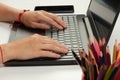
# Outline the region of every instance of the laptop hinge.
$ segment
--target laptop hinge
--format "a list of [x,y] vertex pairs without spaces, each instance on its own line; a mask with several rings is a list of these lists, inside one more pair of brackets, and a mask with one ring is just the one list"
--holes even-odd
[[94,37],[90,23],[88,17],[84,17],[86,18],[83,18],[83,22],[84,22],[87,33],[88,38],[91,38],[92,42],[94,41]]

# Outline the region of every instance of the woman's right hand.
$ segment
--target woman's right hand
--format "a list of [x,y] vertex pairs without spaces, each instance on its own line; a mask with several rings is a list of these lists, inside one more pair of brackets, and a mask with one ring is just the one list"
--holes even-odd
[[66,54],[68,52],[68,48],[65,47],[65,46],[54,40],[52,40],[52,39],[45,36],[37,35],[39,34],[35,34],[31,36],[20,40],[17,40],[17,41],[6,44],[1,45],[1,46],[3,50],[4,62],[5,62],[9,60],[15,59],[22,60],[31,59],[33,58],[44,57],[58,58],[62,57],[58,54],[56,54],[56,52]]

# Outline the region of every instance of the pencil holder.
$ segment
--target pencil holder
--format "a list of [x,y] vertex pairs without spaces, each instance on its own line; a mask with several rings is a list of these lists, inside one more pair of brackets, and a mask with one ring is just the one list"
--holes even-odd
[[80,65],[83,72],[82,80],[120,80],[120,43],[116,43],[118,42],[116,40],[114,45],[113,52],[113,57],[111,61],[111,59],[110,50],[108,46],[106,46],[105,39],[101,39],[99,42],[98,44],[98,42],[95,38],[93,43],[91,40],[90,43],[88,45],[88,53],[87,53],[83,50],[78,49],[80,58],[80,63],[81,61]]

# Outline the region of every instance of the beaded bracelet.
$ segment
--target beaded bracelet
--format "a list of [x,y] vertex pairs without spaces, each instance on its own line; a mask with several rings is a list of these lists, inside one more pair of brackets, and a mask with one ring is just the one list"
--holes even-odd
[[21,13],[19,13],[18,17],[18,21],[21,22],[21,18],[25,11],[26,12],[31,10],[23,10],[23,12]]

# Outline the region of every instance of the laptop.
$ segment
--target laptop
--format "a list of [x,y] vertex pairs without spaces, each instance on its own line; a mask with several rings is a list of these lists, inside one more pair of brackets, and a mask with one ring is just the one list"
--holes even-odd
[[65,14],[61,15],[57,15],[67,24],[68,28],[64,30],[58,30],[52,26],[50,30],[33,29],[23,26],[25,25],[21,25],[21,27],[14,27],[13,25],[11,32],[10,39],[9,37],[9,42],[10,42],[21,39],[25,37],[29,36],[36,33],[38,34],[47,36],[56,40],[63,44],[64,44],[69,47],[70,50],[69,51],[67,55],[62,56],[62,58],[58,59],[48,58],[44,57],[42,58],[38,58],[26,60],[13,60],[5,62],[5,66],[33,66],[50,65],[73,65],[77,64],[75,58],[73,57],[71,49],[73,49],[77,54],[78,52],[78,47],[87,51],[88,42],[88,38],[91,37],[93,38],[93,34],[99,41],[100,38],[105,37],[106,41],[108,42],[110,38],[110,36],[114,28],[114,26],[118,17],[119,13],[120,5],[120,1],[118,0],[91,0],[91,1],[88,8],[87,13],[86,15],[80,14],[79,15],[75,14],[63,15]]

